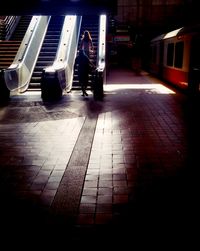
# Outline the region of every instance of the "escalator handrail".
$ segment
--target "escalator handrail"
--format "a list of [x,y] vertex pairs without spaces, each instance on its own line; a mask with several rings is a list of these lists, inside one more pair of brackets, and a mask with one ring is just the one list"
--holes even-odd
[[99,20],[99,34],[98,45],[97,58],[97,62],[96,66],[99,79],[100,78],[98,82],[102,84],[104,84],[105,80],[106,60],[106,24],[107,20],[106,19],[106,15],[100,15]]
[[10,91],[24,92],[28,87],[29,82],[39,53],[41,47],[44,39],[50,18],[50,16],[33,16],[25,35],[13,62],[4,72],[4,78],[7,86]]
[[71,87],[72,87],[73,75],[74,62],[75,60],[78,43],[78,40],[80,32],[80,26],[82,18],[81,16],[71,15],[66,15],[65,18],[62,30],[58,48],[55,60],[54,62],[51,66],[47,67],[43,70],[43,77],[44,79],[48,77],[50,75],[54,75],[58,80],[63,89],[66,89],[66,91],[70,91]]
[[9,40],[15,30],[15,29],[19,22],[21,17],[19,16],[5,16],[5,18],[4,19],[0,19],[0,40]]

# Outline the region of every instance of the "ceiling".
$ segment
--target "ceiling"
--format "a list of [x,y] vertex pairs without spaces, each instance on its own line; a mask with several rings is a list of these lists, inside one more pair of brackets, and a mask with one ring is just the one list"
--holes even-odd
[[0,15],[56,15],[77,14],[77,15],[101,13],[103,12],[110,13],[110,12],[114,13],[117,9],[117,0],[20,0],[16,1],[12,0],[4,0],[0,8]]
[[199,0],[122,0],[17,0],[2,0],[0,11],[0,15],[4,16],[9,15],[14,15],[18,16],[23,15],[66,15],[71,14],[82,15],[99,14],[103,13],[110,14],[119,22],[132,25],[135,29],[148,36],[152,34],[152,35],[179,27],[185,25],[197,23],[200,23],[199,4]]

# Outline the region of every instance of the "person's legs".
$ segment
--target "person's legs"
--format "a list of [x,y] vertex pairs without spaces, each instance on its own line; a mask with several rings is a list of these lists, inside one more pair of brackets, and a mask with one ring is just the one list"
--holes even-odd
[[84,95],[88,96],[87,91],[86,93],[88,82],[88,76],[86,75],[83,80],[83,85],[82,90],[84,94]]
[[88,96],[87,91],[86,93],[87,85],[86,83],[83,83],[82,87],[82,91],[85,96]]
[[85,86],[84,82],[85,82],[83,77],[81,76],[79,76],[79,83],[81,87],[82,92],[82,96],[85,96]]
[[84,76],[79,77],[79,82],[81,86],[82,94],[82,96],[88,96],[87,92],[86,91],[88,83],[88,75],[84,74]]

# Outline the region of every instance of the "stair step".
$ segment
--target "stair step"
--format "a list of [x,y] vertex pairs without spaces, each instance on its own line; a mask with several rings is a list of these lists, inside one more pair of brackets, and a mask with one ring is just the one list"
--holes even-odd
[[[24,36],[32,17],[33,16],[22,16],[15,30],[10,39],[11,40],[5,41],[1,41],[0,44],[0,55],[1,53],[0,60],[0,67],[1,69],[5,69],[9,67],[12,63],[16,55],[22,40]],[[6,56],[6,60],[5,58]]]

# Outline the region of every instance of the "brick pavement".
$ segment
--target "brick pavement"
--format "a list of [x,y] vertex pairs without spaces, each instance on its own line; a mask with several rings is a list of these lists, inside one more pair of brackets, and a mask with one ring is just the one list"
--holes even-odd
[[143,72],[139,76],[128,70],[114,70],[107,76],[107,83],[104,87],[105,96],[103,101],[95,101],[90,93],[89,97],[82,97],[77,90],[65,95],[59,102],[42,102],[40,94],[13,96],[8,105],[0,108],[0,178],[1,200],[1,220],[5,236],[17,236],[19,225],[23,230],[21,234],[29,237],[31,241],[35,232],[41,241],[46,233],[53,238],[59,234],[64,242],[80,240],[104,240],[119,243],[123,238],[123,243],[137,242],[141,237],[153,243],[155,236],[163,241],[177,240],[184,237],[195,220],[195,197],[196,186],[195,177],[199,151],[194,144],[198,144],[199,128],[198,116],[199,112],[198,101],[188,99],[185,95]]

